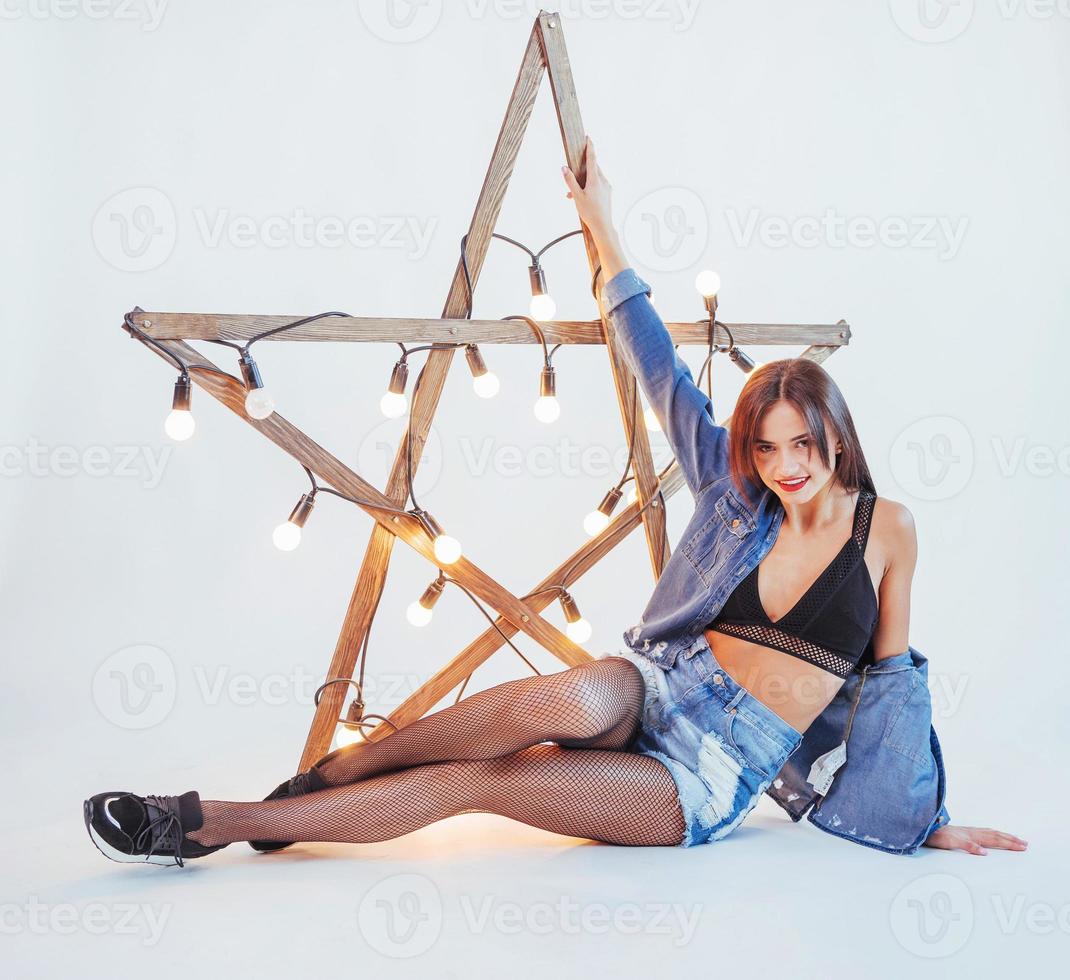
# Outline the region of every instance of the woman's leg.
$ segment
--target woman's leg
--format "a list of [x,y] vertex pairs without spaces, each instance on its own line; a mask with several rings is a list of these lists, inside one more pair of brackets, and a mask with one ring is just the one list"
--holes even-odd
[[394,838],[450,816],[470,812],[491,812],[560,834],[626,845],[676,845],[682,840],[685,828],[674,781],[660,760],[635,753],[590,749],[573,749],[541,744],[491,759],[425,764],[298,796],[263,802],[202,801],[204,826],[188,836],[206,845],[256,839],[273,841],[372,842]]
[[624,658],[610,656],[557,673],[508,681],[472,695],[451,706],[424,717],[378,741],[351,745],[331,752],[316,762],[315,769],[330,787],[341,786],[385,772],[432,762],[488,759],[509,754],[548,740],[575,748],[621,749],[628,745],[640,721],[644,702],[644,680],[636,667]]

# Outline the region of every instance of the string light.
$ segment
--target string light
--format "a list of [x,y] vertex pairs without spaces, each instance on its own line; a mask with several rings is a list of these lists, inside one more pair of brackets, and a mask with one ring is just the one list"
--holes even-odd
[[532,297],[529,308],[532,318],[539,320],[549,320],[553,318],[556,312],[556,303],[547,291],[545,274],[537,258],[529,268],[529,276],[531,285]]
[[566,635],[574,642],[581,644],[587,641],[592,636],[592,628],[590,623],[580,615],[577,604],[571,595],[563,589],[560,602],[566,617]]
[[408,374],[406,355],[401,358],[394,366],[387,391],[380,400],[380,408],[384,416],[388,418],[398,418],[407,411],[407,401],[405,395],[405,390]]
[[560,415],[560,406],[556,396],[556,381],[553,367],[548,364],[542,370],[540,378],[540,396],[536,401],[533,408],[535,416],[539,421],[548,424],[557,420]]
[[182,374],[175,382],[171,411],[165,419],[164,428],[167,435],[175,441],[185,441],[193,435],[196,425],[190,409],[191,401],[191,380],[187,374]]
[[481,352],[475,344],[468,344],[465,349],[466,360],[473,377],[473,389],[478,396],[484,398],[494,397],[500,389],[500,383],[498,377],[492,372],[488,371]]
[[430,623],[433,615],[433,608],[443,593],[446,578],[440,573],[437,579],[429,585],[421,597],[409,604],[406,610],[406,616],[409,623],[416,627],[423,627]]
[[708,314],[710,326],[711,346],[714,326],[719,326],[727,332],[729,337],[729,344],[727,348],[716,348],[728,354],[730,360],[747,375],[756,368],[757,364],[750,356],[736,347],[731,331],[727,326],[716,319],[718,304],[718,295],[722,285],[720,276],[715,271],[707,269],[697,274],[694,286],[703,297]]
[[452,536],[445,534],[438,522],[427,512],[421,509],[414,512],[424,525],[433,539],[433,548],[436,559],[439,563],[448,565],[457,562],[462,556],[462,548],[460,542]]
[[653,407],[647,407],[644,411],[644,421],[647,430],[651,432],[657,432],[661,431],[661,426]]
[[275,528],[273,534],[273,542],[280,551],[293,551],[298,547],[301,541],[301,532],[314,506],[315,500],[315,490],[308,494],[303,494],[286,521]]
[[247,391],[244,404],[246,412],[252,419],[261,420],[268,418],[275,411],[275,402],[264,386],[256,363],[246,348],[241,351],[239,359],[239,366]]
[[584,529],[589,536],[593,537],[601,533],[609,524],[612,513],[622,497],[622,493],[619,487],[615,487],[606,493],[596,510],[589,513],[585,518],[583,522]]

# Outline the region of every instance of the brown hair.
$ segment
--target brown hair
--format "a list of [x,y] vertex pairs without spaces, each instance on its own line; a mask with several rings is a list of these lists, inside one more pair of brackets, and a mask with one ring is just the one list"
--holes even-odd
[[754,448],[761,420],[770,407],[781,399],[787,401],[803,416],[811,437],[810,450],[817,448],[827,466],[831,450],[826,434],[826,422],[841,443],[842,451],[833,463],[833,478],[849,491],[863,489],[877,493],[851,415],[841,391],[827,371],[814,361],[797,357],[771,361],[752,371],[740,394],[730,421],[729,462],[733,482],[744,495],[756,500],[765,487],[754,461]]

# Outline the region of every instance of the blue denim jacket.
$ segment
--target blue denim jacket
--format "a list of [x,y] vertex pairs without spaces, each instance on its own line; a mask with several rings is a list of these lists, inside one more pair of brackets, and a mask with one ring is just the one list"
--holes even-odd
[[[638,624],[623,633],[627,647],[668,671],[681,653],[689,657],[702,645],[694,643],[739,583],[773,548],[785,510],[769,488],[754,489],[753,496],[741,493],[728,474],[728,430],[716,424],[710,399],[694,382],[690,369],[678,356],[665,325],[649,301],[650,287],[629,267],[612,278],[603,289],[603,304],[623,353],[660,424],[695,502],[695,511],[666,564]],[[857,843],[898,854],[913,854],[931,833],[950,819],[944,804],[945,778],[939,743],[932,725],[926,658],[910,645],[906,651],[876,662],[865,655],[829,705],[804,734],[802,741],[767,792],[796,822],[805,815],[818,828]],[[807,780],[813,761],[846,739],[847,757],[823,797]]]

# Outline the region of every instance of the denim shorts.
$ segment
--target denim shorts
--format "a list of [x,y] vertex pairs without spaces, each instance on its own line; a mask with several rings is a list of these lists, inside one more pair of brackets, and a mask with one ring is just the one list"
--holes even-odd
[[667,670],[629,649],[603,656],[619,656],[636,665],[646,682],[643,717],[637,735],[626,750],[655,757],[669,769],[677,788],[686,828],[679,846],[687,847],[720,839],[740,825],[801,742],[803,735],[741,686],[718,664],[703,633]]

